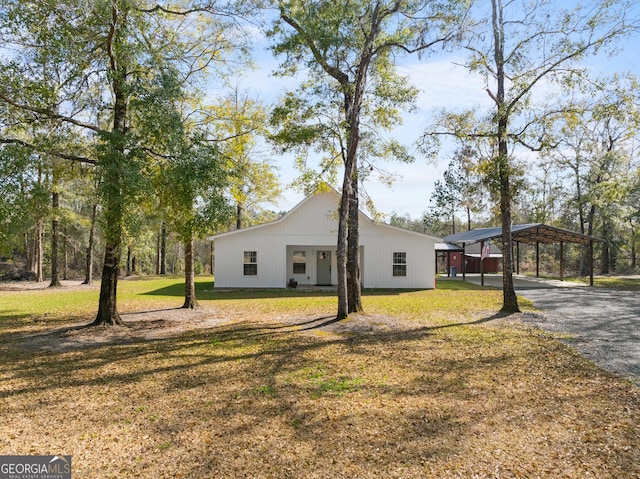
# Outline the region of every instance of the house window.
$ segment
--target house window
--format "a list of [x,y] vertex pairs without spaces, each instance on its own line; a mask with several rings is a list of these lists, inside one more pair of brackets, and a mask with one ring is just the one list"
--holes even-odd
[[407,275],[406,262],[406,252],[393,252],[393,277],[404,277]]
[[293,251],[293,274],[306,274],[306,251]]
[[257,276],[257,251],[244,251],[244,276]]

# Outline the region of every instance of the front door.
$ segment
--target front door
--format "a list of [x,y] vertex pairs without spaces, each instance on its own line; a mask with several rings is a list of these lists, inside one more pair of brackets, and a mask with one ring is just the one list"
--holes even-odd
[[331,251],[317,251],[317,285],[332,285],[331,276]]

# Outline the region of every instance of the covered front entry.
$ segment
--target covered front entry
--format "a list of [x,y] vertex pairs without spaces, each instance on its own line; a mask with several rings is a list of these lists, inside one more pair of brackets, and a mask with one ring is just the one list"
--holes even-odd
[[[337,262],[336,247],[324,244],[312,245],[296,245],[286,245],[286,267],[287,275],[284,281],[285,285],[296,285],[296,287],[309,286],[333,286],[337,285]],[[364,247],[360,246],[360,264],[361,278],[364,278]]]
[[287,273],[286,284],[296,284],[298,287],[303,286],[331,286],[337,284],[336,248],[332,246],[320,244],[314,245],[287,245],[286,250]]
[[332,255],[330,250],[325,251],[317,251],[316,266],[316,284],[320,286],[332,285],[331,274],[332,271],[331,262]]

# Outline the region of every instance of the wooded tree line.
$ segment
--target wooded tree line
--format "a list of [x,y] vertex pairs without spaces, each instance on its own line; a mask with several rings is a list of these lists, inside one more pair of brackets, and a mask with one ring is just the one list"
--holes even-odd
[[[613,75],[605,85],[601,83],[590,99],[575,100],[549,127],[549,143],[516,165],[514,178],[519,184],[514,190],[513,224],[545,223],[600,238],[606,242],[596,244],[597,254],[596,268],[601,274],[635,272],[638,267],[637,251],[640,244],[638,225],[640,218],[640,159],[637,154],[639,116],[636,79],[630,76]],[[470,143],[456,150],[441,179],[436,182],[429,207],[421,219],[392,217],[392,224],[443,236],[478,227],[494,226],[499,215],[496,209],[496,190],[483,170],[486,166],[486,156]],[[571,264],[576,273],[585,275],[588,270],[587,258],[576,250]]]
[[[637,222],[637,165],[633,156],[635,85],[632,77],[594,78],[581,62],[612,47],[636,31],[632,1],[578,2],[568,8],[547,0],[519,2],[450,0],[444,1],[209,1],[81,0],[43,1],[9,0],[0,9],[1,38],[0,89],[0,245],[2,257],[21,257],[41,280],[46,231],[53,285],[59,277],[61,258],[84,256],[87,282],[95,263],[101,268],[101,295],[95,324],[118,324],[117,281],[122,268],[160,271],[166,262],[166,237],[181,243],[185,277],[185,307],[197,307],[193,276],[208,260],[195,258],[195,240],[218,227],[242,227],[249,215],[260,216],[259,204],[274,200],[280,192],[276,174],[256,152],[256,139],[266,137],[277,150],[294,153],[300,173],[299,185],[309,192],[325,181],[342,191],[338,238],[338,318],[361,309],[357,212],[361,200],[371,206],[365,180],[382,171],[379,160],[415,161],[408,145],[400,144],[390,133],[404,110],[414,107],[418,91],[397,67],[400,58],[418,54],[428,62],[428,55],[443,48],[467,53],[467,69],[480,74],[494,106],[490,111],[440,112],[426,132],[419,132],[423,154],[442,156],[440,138],[451,137],[461,145],[444,180],[436,188],[436,206],[454,218],[462,206],[475,215],[483,203],[507,226],[515,216],[530,217],[524,205],[536,204],[535,214],[549,222],[572,221],[587,233],[606,229],[614,241],[622,224],[635,229]],[[207,85],[222,85],[250,62],[251,31],[262,25],[280,63],[278,74],[297,76],[300,85],[271,107],[263,106],[232,87],[228,96],[212,99]],[[505,311],[518,311],[509,267],[504,268]],[[522,151],[538,152],[544,160],[535,178],[543,187],[529,189],[533,160]],[[616,180],[626,154],[628,179],[623,189]],[[504,228],[503,243],[510,244],[510,229]],[[571,201],[566,193],[570,186],[576,193]],[[91,258],[100,251],[100,262]]]
[[[638,225],[640,218],[640,159],[637,154],[638,128],[637,83],[634,77],[615,75],[588,100],[575,101],[549,128],[550,143],[520,164],[515,176],[518,186],[514,191],[516,202],[513,211],[514,224],[545,223],[601,238],[607,241],[596,245],[597,253],[596,270],[602,274],[635,272],[638,267],[637,249],[640,244]],[[391,223],[442,236],[478,227],[495,226],[497,217],[495,191],[484,172],[486,158],[473,146],[469,144],[456,150],[441,179],[437,181],[428,208],[421,219],[393,217]],[[571,266],[575,272],[584,275],[588,270],[586,258],[576,250]]]

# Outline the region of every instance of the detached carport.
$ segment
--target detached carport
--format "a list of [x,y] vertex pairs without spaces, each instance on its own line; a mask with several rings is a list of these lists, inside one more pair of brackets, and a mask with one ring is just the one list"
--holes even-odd
[[[593,242],[605,242],[602,239],[560,228],[539,223],[515,225],[511,228],[512,239],[516,248],[514,256],[516,262],[515,269],[518,275],[520,271],[520,243],[535,245],[536,253],[536,277],[539,277],[539,247],[540,243],[549,244],[560,244],[560,279],[563,280],[565,267],[564,248],[565,243],[575,243],[584,245],[588,248],[590,285],[593,286],[594,278]],[[491,228],[480,228],[448,236],[442,239],[448,243],[459,246],[462,250],[463,254],[467,245],[480,243],[481,251],[487,241],[500,240],[502,236],[502,227],[493,227]],[[465,270],[463,261],[463,279],[465,279]],[[484,284],[484,274],[482,271],[482,284]]]

